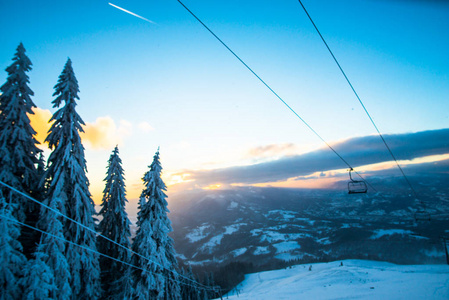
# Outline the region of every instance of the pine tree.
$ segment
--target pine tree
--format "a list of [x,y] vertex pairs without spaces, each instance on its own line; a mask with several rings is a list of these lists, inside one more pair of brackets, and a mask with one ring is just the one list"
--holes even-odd
[[[46,139],[52,152],[48,160],[47,177],[47,199],[58,197],[61,201],[67,215],[72,219],[92,230],[95,230],[94,217],[95,213],[94,204],[89,191],[89,182],[86,175],[87,170],[84,152],[79,133],[83,131],[82,126],[84,122],[75,110],[79,90],[77,80],[73,71],[71,60],[69,58],[55,86],[55,98],[52,102],[54,107],[59,109],[55,112],[50,121],[54,121]],[[92,250],[90,251],[69,243],[66,247],[65,254],[70,270],[71,276],[72,299],[96,299],[101,295],[100,278],[100,271],[98,259],[98,255],[92,251],[96,251],[96,236],[94,232],[86,229],[71,221],[65,221],[64,228],[64,235],[67,240]],[[66,102],[63,107],[59,108],[62,102]]]
[[4,300],[17,299],[21,299],[21,290],[19,282],[26,260],[25,256],[22,253],[22,247],[18,240],[20,230],[15,217],[12,213],[14,204],[6,202],[1,190],[0,191],[0,299]]
[[147,260],[137,255],[133,254],[132,259],[132,264],[148,271],[144,271],[137,269],[133,269],[134,289],[134,295],[135,299],[180,299],[180,289],[176,274],[177,262],[175,258],[175,253],[173,245],[173,241],[168,235],[172,230],[170,221],[167,216],[168,211],[165,191],[166,187],[161,178],[161,174],[162,168],[159,159],[159,150],[155,155],[149,171],[145,174],[143,179],[145,187],[141,194],[140,207],[141,209],[138,216],[138,226],[136,236],[133,242],[133,251],[138,253],[142,256],[151,260]]
[[[108,238],[125,247],[121,247],[101,237],[97,240],[99,252],[118,259],[125,262],[130,263],[131,256],[129,251],[124,248],[131,249],[130,239],[131,235],[130,230],[130,223],[125,209],[126,201],[127,203],[124,179],[124,172],[121,165],[122,162],[119,156],[119,150],[116,146],[109,159],[108,164],[107,175],[105,179],[106,185],[103,193],[102,208],[99,213],[103,217],[98,226],[98,230],[100,234]],[[101,275],[103,291],[103,299],[127,299],[131,297],[131,277],[128,271],[129,267],[122,263],[101,256],[100,259]]]
[[[33,137],[36,133],[30,125],[30,121],[27,114],[33,114],[32,108],[36,107],[31,98],[34,94],[32,90],[28,87],[29,79],[27,74],[32,68],[32,63],[25,53],[26,51],[22,43],[20,43],[13,58],[13,63],[5,69],[8,74],[6,83],[0,87],[1,94],[0,97],[0,180],[23,192],[28,193],[32,195],[38,188],[39,179],[37,169],[39,162],[38,156],[42,151],[35,146],[40,143]],[[35,203],[21,197],[5,188],[1,187],[5,198],[8,202],[12,201],[19,204],[14,212],[19,221],[24,222],[26,213],[39,209]]]
[[181,293],[182,299],[187,300],[196,300],[201,298],[200,295],[200,291],[196,283],[194,283],[198,281],[193,272],[191,265],[189,265],[187,270],[183,270],[182,275],[183,273],[183,277],[181,280],[182,285],[181,286]]
[[24,277],[19,281],[23,287],[24,291],[22,297],[23,299],[32,300],[53,299],[57,299],[53,297],[56,293],[55,277],[52,271],[48,265],[44,262],[46,254],[42,251],[38,248],[38,249],[35,255],[35,259],[32,259],[28,261],[24,268]]
[[42,207],[38,225],[42,230],[49,234],[42,234],[41,240],[35,254],[38,257],[49,267],[54,276],[54,282],[56,290],[51,293],[51,299],[66,300],[70,299],[71,292],[70,281],[70,272],[68,263],[64,255],[66,246],[64,240],[62,217],[55,212],[54,211],[66,212],[59,197],[54,197],[46,200],[46,204],[55,211]]
[[180,290],[181,298],[186,300],[190,300],[188,296],[190,292],[190,286],[186,279],[185,279],[188,275],[183,266],[180,271],[180,273],[182,276],[180,279]]

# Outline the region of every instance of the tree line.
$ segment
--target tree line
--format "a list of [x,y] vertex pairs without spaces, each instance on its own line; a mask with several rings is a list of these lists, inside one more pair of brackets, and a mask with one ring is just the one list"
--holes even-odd
[[79,89],[70,58],[66,63],[54,88],[52,104],[56,111],[49,120],[52,124],[45,141],[51,151],[46,163],[28,116],[36,107],[31,98],[34,94],[28,85],[30,81],[27,74],[33,66],[21,42],[13,58],[13,63],[6,68],[7,80],[0,88],[0,293],[0,299],[194,299],[207,299],[218,295],[218,291],[208,287],[214,284],[199,284],[191,269],[186,270],[178,266],[173,241],[167,234],[173,230],[167,215],[166,186],[161,178],[162,168],[158,149],[148,170],[143,177],[144,188],[140,197],[136,236],[131,240],[130,221],[124,208],[127,202],[124,173],[118,147],[113,150],[108,162],[100,213],[101,221],[97,223],[95,207],[89,189],[84,151],[80,136],[85,124],[76,111]]

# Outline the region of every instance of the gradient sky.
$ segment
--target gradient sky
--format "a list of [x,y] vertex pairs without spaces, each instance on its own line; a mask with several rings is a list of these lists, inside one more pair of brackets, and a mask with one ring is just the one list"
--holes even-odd
[[[141,179],[159,145],[166,183],[172,184],[183,179],[182,174],[199,174],[206,169],[217,169],[268,162],[288,156],[302,155],[323,147],[323,143],[309,130],[175,0],[110,1],[155,23],[150,23],[115,8],[101,0],[62,1],[0,0],[2,37],[0,52],[0,68],[4,69],[10,64],[17,45],[22,41],[33,64],[33,70],[29,73],[34,102],[39,108],[34,124],[39,130],[54,110],[51,106],[53,88],[68,57],[72,59],[80,90],[77,111],[87,124],[84,142],[92,192],[96,202],[100,202],[107,161],[114,146],[118,143],[126,175],[129,198],[136,198],[141,190]],[[346,1],[303,0],[304,4],[339,61],[382,133],[400,134],[449,128],[449,1],[366,0]],[[184,0],[185,4],[224,41],[330,144],[372,135],[376,132],[298,2],[294,0],[268,1],[222,1]],[[335,163],[314,171],[321,172],[345,168],[335,155]],[[444,144],[437,154],[449,154],[449,146]],[[7,74],[0,72],[0,83],[5,82]],[[212,186],[221,182],[208,182]]]

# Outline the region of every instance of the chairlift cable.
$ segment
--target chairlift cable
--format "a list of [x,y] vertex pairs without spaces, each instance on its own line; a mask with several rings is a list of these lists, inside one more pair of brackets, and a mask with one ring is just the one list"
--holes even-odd
[[303,4],[301,0],[298,0],[303,9],[323,42],[334,60],[341,72],[345,78],[356,97],[373,125],[382,141],[402,174],[411,190],[412,190],[416,198],[419,198],[417,193],[410,182],[389,146],[368,111],[349,79],[330,48],[319,30],[315,24],[313,20]]
[[[12,219],[7,217],[3,215],[0,215],[0,218],[2,218],[9,221],[14,222],[20,225],[50,236],[52,237],[81,248],[107,258],[118,262],[142,271],[151,273],[155,275],[158,274],[153,271],[139,267],[127,262],[123,261],[119,259],[100,252],[68,240],[62,237],[57,236],[53,234],[40,229],[34,226],[29,225],[19,221],[16,219]],[[168,279],[176,282],[183,285],[194,286],[194,285],[181,282],[172,278],[168,278]],[[213,290],[213,287],[208,287],[208,288],[197,286],[201,289],[206,290]],[[195,281],[191,280],[192,281],[196,283]],[[163,275],[165,274],[160,274]]]
[[163,269],[187,280],[193,282],[199,286],[206,287],[206,286],[179,273],[175,271],[167,269],[167,268],[157,262],[138,253],[129,248],[128,248],[117,242],[112,240],[105,236],[100,234],[94,230],[60,212],[60,211],[56,210],[26,194],[26,193],[22,192],[7,184],[0,180],[0,184],[14,192],[26,198],[59,215],[81,227],[93,233],[97,236],[101,237],[110,242],[146,260],[155,264]]
[[[353,167],[323,138],[316,130],[315,130],[281,97],[252,69],[222,40],[203,22],[185,5],[180,0],[176,0],[205,28],[211,34],[230,52],[259,80],[266,87],[295,115],[331,150],[351,169]],[[359,173],[355,172],[362,180],[366,181]],[[370,184],[368,185],[375,190]]]

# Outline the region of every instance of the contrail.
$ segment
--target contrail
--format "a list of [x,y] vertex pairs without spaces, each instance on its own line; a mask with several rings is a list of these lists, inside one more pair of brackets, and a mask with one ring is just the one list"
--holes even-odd
[[118,6],[111,3],[108,3],[109,5],[114,7],[127,13],[139,18],[152,24],[158,25],[158,24],[150,20],[143,17],[132,12]]

